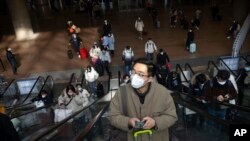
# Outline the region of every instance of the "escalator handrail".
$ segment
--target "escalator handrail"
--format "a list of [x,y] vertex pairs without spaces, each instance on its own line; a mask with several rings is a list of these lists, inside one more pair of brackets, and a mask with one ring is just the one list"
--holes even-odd
[[[218,58],[218,62],[221,61],[226,67],[231,74],[233,74],[233,75],[236,79],[237,76],[228,66],[224,61],[222,58]],[[233,57],[236,58],[240,58],[238,57]]]
[[[32,104],[34,103],[31,102],[26,104],[20,104],[22,105],[19,104],[14,107],[7,108],[9,109],[13,108],[12,109],[10,112],[10,116],[13,111],[14,113],[14,110],[18,109],[18,108]],[[53,77],[50,75],[48,75],[45,80],[43,85],[38,94],[40,94],[43,89],[45,86],[49,78],[51,78],[53,81]],[[53,85],[52,86],[53,88]]]
[[186,71],[188,67],[189,69],[192,73],[193,76],[195,73],[192,68],[190,64],[189,63],[185,63],[185,69]]
[[[82,141],[91,130],[96,123],[100,118],[104,112],[105,112],[107,107],[108,107],[108,105],[102,109],[93,119],[93,120],[88,123],[86,127],[82,130],[83,131],[72,140],[74,141]],[[228,126],[233,123],[230,121],[221,119],[217,117],[215,117],[197,108],[196,108],[188,103],[184,102],[183,103],[179,102],[179,104],[184,105],[192,110],[193,110],[215,121],[220,123],[221,124],[225,126]]]
[[[88,109],[88,108],[96,103],[97,103],[101,100],[103,99],[101,98],[100,98],[89,105],[78,111],[66,118],[60,122],[56,124],[49,128],[39,135],[33,135],[33,134],[26,138],[31,138],[35,141],[37,141],[44,137],[45,136],[51,133],[58,128],[64,124],[69,120],[71,119],[85,110]],[[109,75],[109,79],[108,81],[110,84],[110,80],[111,78]],[[71,75],[71,79],[73,77],[74,73]],[[110,85],[109,83],[108,89],[110,89]],[[71,82],[72,81],[68,82],[71,83]],[[33,136],[37,136],[35,137]]]
[[[43,77],[39,76],[36,80],[34,84],[29,92],[29,95],[28,93],[24,100],[20,103],[12,106],[6,107],[6,109],[14,109],[18,107],[23,106],[25,101],[26,101],[31,94],[33,90],[36,85],[36,83],[37,83],[39,79],[45,79]],[[24,104],[27,105],[31,103],[26,103],[28,104]]]
[[210,60],[208,62],[207,71],[209,69],[211,64],[218,70],[220,70],[216,64],[215,65],[214,61]]
[[[28,99],[31,94],[39,79],[45,79],[41,76],[39,76],[36,80],[34,84],[29,92],[29,93],[21,103],[14,105],[10,107],[6,107],[7,110],[10,110],[9,114],[10,112],[10,116],[12,112],[13,113],[15,110],[16,109],[20,107],[26,106],[32,104],[32,102],[31,102],[24,104],[27,99]],[[40,91],[43,89],[40,89],[39,94],[40,92]]]
[[[17,115],[13,116],[9,115],[11,118],[11,119],[20,117],[26,115],[30,113],[36,112],[42,109],[51,108],[49,107],[53,106],[57,104],[57,101],[53,102],[52,104],[43,106],[38,108],[36,108],[27,112]],[[15,108],[15,110],[16,110],[16,109]]]
[[[209,114],[210,113],[206,112],[205,111],[194,106],[188,102],[183,99],[178,99],[177,101],[176,97],[173,96],[175,102],[181,105],[183,105],[183,106],[188,108],[192,110],[193,111],[194,111],[204,116],[205,117],[206,117],[214,121],[218,122],[224,126],[229,126],[230,124],[234,124],[234,123],[228,120],[224,120]],[[180,92],[179,94],[181,94]],[[181,101],[182,100],[184,101]]]
[[[101,99],[99,99],[95,101],[89,105],[78,111],[74,113],[68,117],[64,119],[58,123],[49,128],[39,135],[37,136],[33,134],[28,137],[29,138],[33,138],[31,139],[35,138],[34,141],[37,141],[41,139],[45,136],[48,135],[61,126],[71,119],[79,114],[85,110],[89,108],[93,105],[99,102]],[[35,136],[37,137],[34,137]]]
[[100,112],[98,112],[98,114],[89,122],[88,123],[84,129],[83,129],[81,133],[74,138],[73,141],[82,141],[91,130],[97,122],[106,111],[109,106],[109,102],[105,107],[100,110]]
[[11,81],[5,89],[4,91],[0,96],[0,97],[4,96],[4,95],[10,87],[12,84],[13,83],[15,82],[15,79],[12,79]]
[[81,81],[81,86],[83,86],[83,83],[86,81],[85,76],[85,70],[83,70]]
[[247,58],[243,56],[238,56],[241,58],[245,61],[245,62],[250,63],[247,59]]
[[107,93],[111,90],[110,87],[111,89],[110,83],[111,75],[109,75],[108,78],[108,92]]
[[[50,77],[53,83],[53,78],[51,75],[48,75],[45,80],[43,85],[40,91],[39,92],[40,95],[41,91],[42,90],[43,90],[46,84]],[[52,85],[51,89],[52,87],[53,89],[53,84]]]
[[[249,112],[250,114],[250,108],[248,107],[237,105],[232,104],[225,102],[220,102],[215,100],[213,101],[209,101],[205,100],[209,103],[215,103],[215,104],[227,106],[227,107],[235,109],[234,108],[247,112]],[[195,99],[199,98],[201,97],[194,96],[187,93],[181,92],[177,92],[180,93],[182,95],[188,96],[189,97],[193,99],[193,100],[197,100]]]
[[246,61],[248,57],[249,59],[250,55],[246,55],[246,57],[245,55]]
[[70,85],[75,77],[76,77],[76,73],[72,73],[70,79],[69,83]]
[[118,84],[120,87],[121,83],[121,73],[119,69],[118,74]]
[[186,77],[184,73],[183,72],[182,68],[181,68],[180,64],[176,64],[176,68],[176,72],[179,72],[177,70],[180,69],[181,73],[186,81],[187,82],[189,82]]
[[39,80],[40,79],[44,81],[44,78],[41,76],[39,76],[36,80],[29,93],[21,103],[22,104],[18,104],[18,105],[22,105],[28,98],[32,93],[32,92],[36,85]]

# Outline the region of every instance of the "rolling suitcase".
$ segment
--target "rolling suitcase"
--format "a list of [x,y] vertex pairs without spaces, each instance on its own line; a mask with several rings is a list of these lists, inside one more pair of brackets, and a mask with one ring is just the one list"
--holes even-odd
[[191,43],[190,46],[189,52],[191,53],[195,53],[196,51],[196,44],[195,43]]

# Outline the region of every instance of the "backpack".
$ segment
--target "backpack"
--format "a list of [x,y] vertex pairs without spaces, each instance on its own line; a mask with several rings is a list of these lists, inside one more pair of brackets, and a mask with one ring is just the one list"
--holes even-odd
[[132,57],[133,52],[131,48],[128,50],[125,49],[123,52],[123,56],[124,60],[131,60],[133,56]]

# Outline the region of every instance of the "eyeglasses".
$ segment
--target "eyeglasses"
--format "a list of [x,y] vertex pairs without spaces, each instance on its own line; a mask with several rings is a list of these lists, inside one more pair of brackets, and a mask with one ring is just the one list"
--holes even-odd
[[137,72],[134,70],[131,71],[132,76],[134,74],[136,74],[142,78],[144,77],[148,77],[150,75],[146,75],[142,72]]

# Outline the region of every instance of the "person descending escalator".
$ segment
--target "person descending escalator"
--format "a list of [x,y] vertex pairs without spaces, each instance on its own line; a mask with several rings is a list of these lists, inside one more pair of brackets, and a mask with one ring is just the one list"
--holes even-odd
[[41,91],[36,97],[31,100],[36,106],[38,108],[43,106],[47,106],[52,104],[53,103],[53,99],[52,95],[48,94],[49,93],[45,90],[41,90]]

